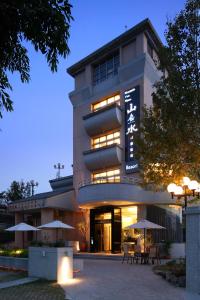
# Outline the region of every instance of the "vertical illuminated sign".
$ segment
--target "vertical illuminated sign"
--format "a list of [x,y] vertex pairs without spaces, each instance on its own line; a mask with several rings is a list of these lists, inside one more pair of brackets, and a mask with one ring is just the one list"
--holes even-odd
[[138,171],[139,166],[138,162],[135,158],[135,145],[134,138],[136,131],[137,133],[139,129],[140,119],[140,93],[139,86],[135,87],[125,91],[124,93],[125,109],[125,165],[126,173],[132,173]]

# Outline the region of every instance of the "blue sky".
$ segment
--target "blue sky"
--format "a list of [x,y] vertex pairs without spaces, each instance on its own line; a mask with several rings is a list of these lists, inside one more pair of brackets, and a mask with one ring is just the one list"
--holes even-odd
[[99,1],[91,0],[75,0],[71,2],[73,6],[72,12],[74,19],[72,23],[69,44],[71,52],[67,59],[60,59],[60,65],[57,73],[52,74],[44,58],[40,53],[36,53],[32,47],[28,45],[31,68],[31,80],[29,84],[22,84],[17,74],[11,75],[11,82],[13,86],[13,91],[11,95],[14,105],[14,112],[10,113],[4,113],[4,117],[0,122],[0,191],[7,189],[13,180],[23,180],[27,181],[33,179],[39,182],[36,192],[44,192],[50,190],[48,180],[55,178],[56,172],[53,168],[53,165],[58,162],[64,163],[65,167],[61,174],[64,176],[72,174],[72,163],[73,157],[72,138],[72,107],[68,97],[68,93],[73,90],[73,79],[66,73],[66,69],[74,63],[119,35],[125,31],[125,25],[129,29],[139,22],[148,17],[152,22],[163,42],[167,17],[173,18],[177,12],[184,7],[185,0],[170,0],[166,1],[158,0],[139,0],[141,1],[127,0],[120,1],[112,0],[103,0]]

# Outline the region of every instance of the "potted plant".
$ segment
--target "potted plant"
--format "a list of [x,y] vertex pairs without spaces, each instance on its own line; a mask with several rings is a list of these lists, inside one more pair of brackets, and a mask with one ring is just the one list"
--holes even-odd
[[85,213],[82,213],[82,219],[77,225],[79,232],[82,238],[80,242],[80,251],[82,252],[86,252],[88,249],[87,235],[88,229],[88,224]]

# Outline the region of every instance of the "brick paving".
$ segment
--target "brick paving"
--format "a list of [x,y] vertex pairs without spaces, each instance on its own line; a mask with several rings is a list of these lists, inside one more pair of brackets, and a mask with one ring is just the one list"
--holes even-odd
[[67,299],[78,300],[156,300],[185,300],[186,296],[185,289],[176,287],[170,284],[159,276],[153,273],[152,266],[148,265],[133,264],[133,265],[125,263],[123,265],[120,261],[98,260],[84,259],[84,270],[73,280],[66,285],[62,285],[65,290]]

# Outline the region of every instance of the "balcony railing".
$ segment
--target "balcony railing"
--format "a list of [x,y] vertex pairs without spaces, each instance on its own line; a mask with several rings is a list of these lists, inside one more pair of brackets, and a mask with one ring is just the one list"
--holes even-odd
[[39,199],[35,200],[24,200],[17,202],[15,202],[11,204],[9,204],[8,209],[8,211],[12,212],[16,211],[27,210],[38,209],[43,208],[45,204],[45,200],[43,199]]
[[104,177],[97,179],[93,180],[93,179],[83,181],[79,183],[79,188],[83,187],[84,186],[96,184],[117,184],[115,183],[131,184],[136,185],[140,183],[140,181],[139,179],[135,177],[121,176],[121,178],[119,179],[115,179],[111,180],[110,178]]

